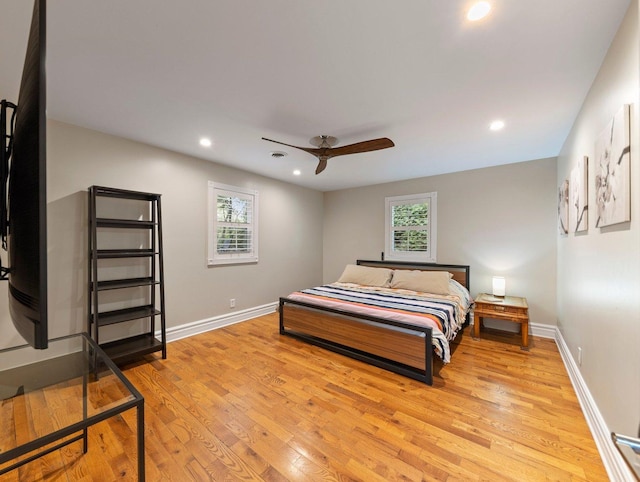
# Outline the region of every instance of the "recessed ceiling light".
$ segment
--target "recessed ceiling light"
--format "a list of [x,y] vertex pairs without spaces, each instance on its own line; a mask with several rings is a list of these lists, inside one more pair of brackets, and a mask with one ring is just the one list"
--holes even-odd
[[300,176],[301,175],[301,171],[298,169],[297,169],[293,171],[293,175],[298,176]]
[[487,16],[491,10],[491,6],[489,2],[485,1],[481,1],[476,3],[468,10],[467,15],[467,19],[470,21],[477,21]]
[[201,138],[199,142],[201,146],[206,147],[211,147],[212,145],[212,141],[208,138]]
[[503,129],[505,125],[504,121],[500,120],[496,120],[492,122],[491,123],[489,127],[491,131],[498,131]]

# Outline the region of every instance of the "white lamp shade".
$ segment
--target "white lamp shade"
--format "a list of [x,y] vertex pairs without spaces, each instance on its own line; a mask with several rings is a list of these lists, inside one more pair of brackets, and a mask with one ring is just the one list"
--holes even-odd
[[505,278],[501,276],[493,276],[492,279],[492,283],[493,295],[496,296],[505,296],[505,292],[506,284]]

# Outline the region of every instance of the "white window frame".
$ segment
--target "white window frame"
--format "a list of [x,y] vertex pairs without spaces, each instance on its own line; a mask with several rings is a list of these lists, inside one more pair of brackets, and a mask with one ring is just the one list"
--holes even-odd
[[[400,196],[385,197],[385,259],[396,261],[436,262],[437,248],[437,192],[426,193]],[[428,212],[427,237],[429,241],[428,250],[424,252],[402,252],[393,250],[393,241],[392,208],[397,205],[425,203],[425,201],[428,205]]]
[[[254,263],[258,263],[258,249],[259,245],[258,240],[258,191],[238,187],[210,181],[208,183],[208,249],[207,262],[209,266],[229,264]],[[242,253],[218,253],[217,248],[217,238],[216,234],[219,223],[217,219],[217,197],[220,195],[227,195],[249,200],[252,204],[251,213],[251,220],[247,225],[252,234],[252,248],[250,252]]]

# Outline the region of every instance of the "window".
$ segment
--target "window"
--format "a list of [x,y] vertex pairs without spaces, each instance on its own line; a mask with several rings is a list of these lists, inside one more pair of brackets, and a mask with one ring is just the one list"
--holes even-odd
[[250,190],[222,184],[209,181],[208,242],[208,265],[258,262],[258,192]]
[[436,226],[437,192],[385,198],[386,207],[385,222],[385,257],[390,260],[405,261],[436,262],[436,243],[437,235]]

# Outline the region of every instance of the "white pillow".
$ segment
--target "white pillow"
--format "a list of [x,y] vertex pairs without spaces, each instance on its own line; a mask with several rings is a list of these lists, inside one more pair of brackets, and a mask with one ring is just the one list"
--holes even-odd
[[393,272],[391,269],[370,267],[348,264],[338,280],[338,282],[349,283],[354,283],[369,286],[383,287],[388,286],[389,281]]
[[395,270],[390,285],[391,288],[407,289],[409,290],[436,294],[445,295],[449,295],[449,280],[451,276],[449,272],[443,271],[430,271],[408,270]]

